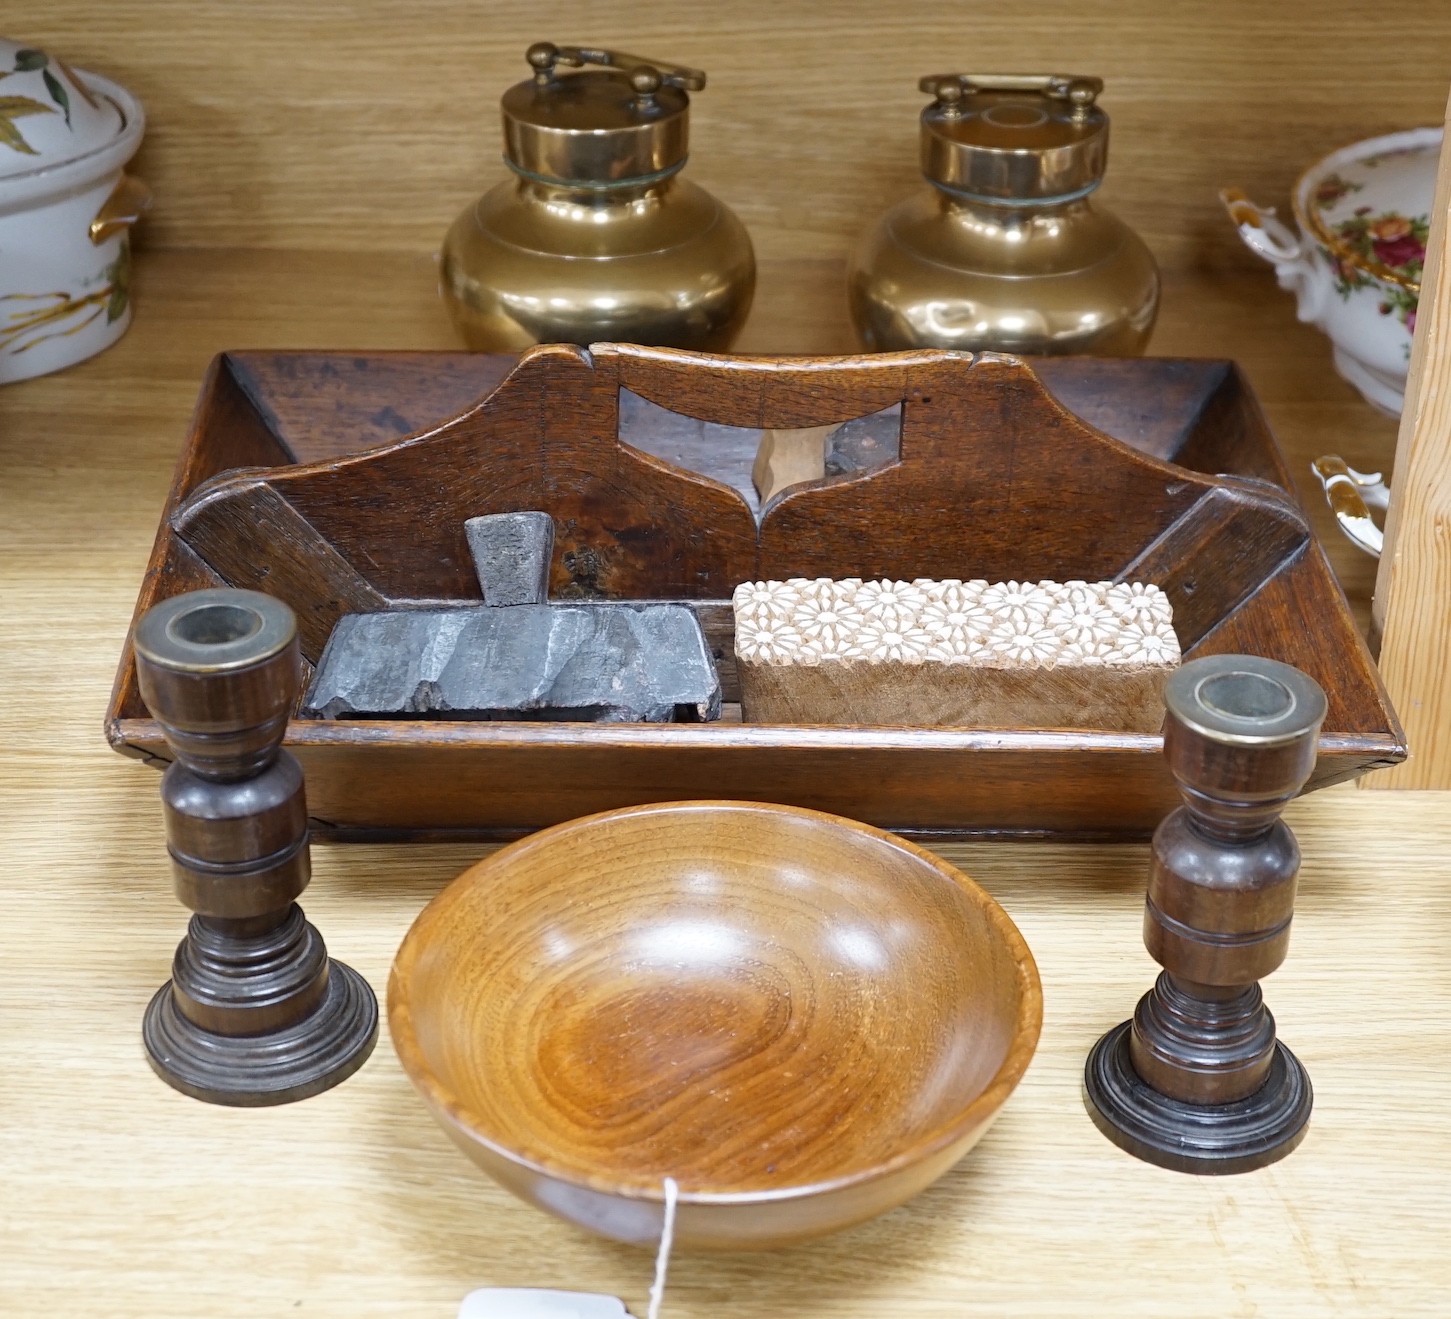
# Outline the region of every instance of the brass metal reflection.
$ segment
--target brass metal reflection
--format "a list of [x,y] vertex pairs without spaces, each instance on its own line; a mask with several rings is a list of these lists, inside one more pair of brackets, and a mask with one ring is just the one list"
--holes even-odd
[[[688,147],[689,91],[704,87],[704,73],[616,52],[538,43],[527,53],[534,77],[509,89],[502,100],[506,162],[515,173],[465,210],[447,234],[442,255],[441,285],[455,324],[468,346],[479,351],[516,351],[540,342],[622,341],[716,351],[728,347],[744,323],[754,291],[755,259],[746,229],[728,207],[680,175]],[[560,75],[559,66],[582,70]]]
[[1146,347],[1158,309],[1158,269],[1146,245],[1127,225],[1089,199],[1106,167],[1108,118],[1094,103],[1102,84],[1097,79],[1060,75],[934,75],[921,84],[935,99],[922,114],[921,161],[928,186],[892,209],[863,237],[849,265],[848,290],[852,317],[865,347],[878,351],[916,347],[1037,353],[1138,354]]

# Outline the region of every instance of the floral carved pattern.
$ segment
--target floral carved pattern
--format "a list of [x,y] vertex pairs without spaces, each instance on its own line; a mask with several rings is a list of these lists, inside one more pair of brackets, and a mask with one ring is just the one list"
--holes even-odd
[[846,662],[971,665],[1013,668],[1111,667],[1148,668],[1176,665],[1181,657],[1169,600],[1157,586],[1140,583],[933,581],[910,582],[814,579],[743,583],[733,594],[737,654],[743,661],[779,665],[813,666]]

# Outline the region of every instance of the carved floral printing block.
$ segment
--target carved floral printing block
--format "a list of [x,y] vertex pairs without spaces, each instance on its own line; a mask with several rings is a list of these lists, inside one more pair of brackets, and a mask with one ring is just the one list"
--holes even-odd
[[1157,586],[1138,583],[931,581],[793,580],[745,583],[734,591],[735,637],[744,718],[749,722],[1006,728],[1087,728],[1156,733],[1163,721],[1163,684],[1181,659],[1169,600]]

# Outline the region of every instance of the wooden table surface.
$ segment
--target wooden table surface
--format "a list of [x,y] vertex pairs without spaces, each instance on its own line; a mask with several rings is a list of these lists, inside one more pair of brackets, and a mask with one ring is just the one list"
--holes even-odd
[[[217,349],[256,347],[452,347],[427,257],[175,251],[142,256],[135,328],[118,348],[65,374],[0,390],[0,854],[8,864],[0,895],[0,1312],[7,1316],[453,1315],[464,1292],[478,1285],[543,1285],[616,1293],[643,1316],[651,1263],[645,1254],[591,1239],[512,1199],[463,1160],[424,1114],[383,1037],[371,1062],[339,1090],[282,1110],[230,1111],[185,1100],[151,1076],[139,1043],[140,1013],[167,970],[185,915],[170,895],[154,771],[112,755],[101,738],[102,711],[169,475],[204,365]],[[1154,974],[1138,934],[1147,851],[1141,846],[975,845],[943,849],[1002,901],[1035,950],[1045,986],[1045,1027],[1037,1059],[996,1126],[963,1166],[904,1209],[841,1236],[775,1255],[677,1258],[665,1298],[665,1316],[773,1319],[786,1315],[1443,1316],[1451,1304],[1451,1135],[1451,794],[1361,793],[1347,787],[1298,802],[1290,813],[1306,856],[1291,958],[1266,988],[1283,1037],[1308,1065],[1317,1093],[1308,1139],[1285,1163],[1237,1179],[1192,1179],[1139,1164],[1104,1141],[1083,1114],[1078,1077],[1095,1037],[1127,1014]],[[1239,356],[1298,472],[1313,453],[1336,449],[1361,468],[1388,462],[1395,427],[1359,403],[1331,371],[1326,341],[1299,324],[1266,272],[1170,275],[1155,352]],[[319,847],[306,906],[333,948],[382,990],[391,953],[423,902],[479,853],[478,848]],[[847,349],[833,265],[763,268],[761,302],[742,348],[793,351]],[[1329,545],[1362,614],[1374,565],[1336,539]]]

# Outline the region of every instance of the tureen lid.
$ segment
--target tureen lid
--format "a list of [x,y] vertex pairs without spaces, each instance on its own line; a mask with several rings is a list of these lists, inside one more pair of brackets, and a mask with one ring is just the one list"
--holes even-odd
[[140,138],[140,107],[120,88],[91,74],[81,74],[50,53],[25,43],[0,39],[0,181],[53,169],[105,151],[123,139]]
[[1297,219],[1340,263],[1418,294],[1424,261],[1442,134],[1439,128],[1421,128],[1361,141],[1329,154],[1303,174],[1294,193]]
[[[602,188],[670,174],[685,162],[688,140],[689,93],[705,87],[704,72],[601,48],[562,46],[540,41],[525,53],[534,77],[510,88],[501,99],[506,161],[521,175],[546,181]],[[580,72],[558,73],[561,66]]]
[[921,114],[920,160],[925,177],[943,188],[990,203],[1021,204],[1067,200],[1088,194],[1101,182],[1106,164],[1109,120],[1095,102],[1103,86],[1101,79],[1079,75],[1011,75],[941,74],[922,77],[918,87],[935,99]]

